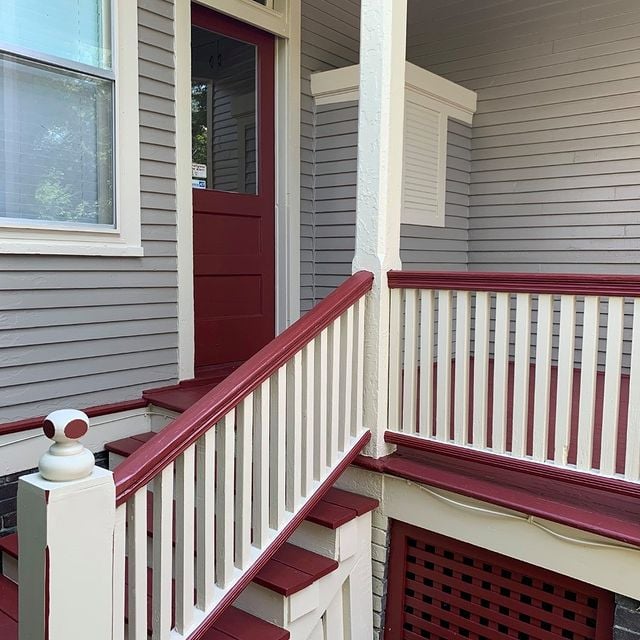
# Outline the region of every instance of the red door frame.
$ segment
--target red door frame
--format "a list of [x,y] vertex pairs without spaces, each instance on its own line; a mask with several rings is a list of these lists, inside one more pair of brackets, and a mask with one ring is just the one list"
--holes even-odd
[[[203,190],[193,189],[193,211],[206,213],[218,210],[241,209],[244,214],[259,216],[269,212],[263,219],[262,233],[265,240],[263,246],[270,250],[262,255],[265,274],[262,282],[263,315],[269,318],[271,324],[267,342],[275,336],[276,327],[275,308],[276,299],[275,282],[275,254],[276,246],[275,221],[275,37],[250,25],[238,21],[201,5],[191,4],[191,25],[198,27],[256,46],[257,54],[256,84],[257,108],[257,194],[231,193],[209,189]],[[195,360],[196,372],[199,366],[198,351],[198,337],[196,328],[195,347]],[[219,258],[219,269],[224,272],[224,258]],[[228,337],[240,340],[242,335]],[[199,272],[194,263],[194,276]]]

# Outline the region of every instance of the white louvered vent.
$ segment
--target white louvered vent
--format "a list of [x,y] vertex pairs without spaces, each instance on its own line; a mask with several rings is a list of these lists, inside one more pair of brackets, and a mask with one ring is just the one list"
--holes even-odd
[[443,226],[445,211],[447,139],[447,117],[441,112],[420,104],[407,100],[405,110],[405,128],[403,198],[402,222],[409,224]]
[[[403,177],[403,199],[401,221],[407,224],[445,227],[446,176],[448,121],[451,117],[471,126],[477,105],[477,96],[474,92],[434,74],[413,64],[406,62],[404,99],[405,111]],[[359,99],[359,65],[311,74],[311,90],[318,105],[355,101]]]

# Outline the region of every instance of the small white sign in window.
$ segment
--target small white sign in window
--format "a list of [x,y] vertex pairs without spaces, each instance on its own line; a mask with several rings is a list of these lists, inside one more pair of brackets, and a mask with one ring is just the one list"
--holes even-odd
[[207,179],[207,164],[192,163],[192,178],[202,178]]

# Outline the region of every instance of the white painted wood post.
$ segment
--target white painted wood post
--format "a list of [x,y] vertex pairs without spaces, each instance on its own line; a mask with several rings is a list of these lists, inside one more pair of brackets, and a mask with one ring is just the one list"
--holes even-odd
[[50,640],[111,640],[113,609],[112,571],[115,518],[115,487],[111,472],[95,467],[93,455],[78,441],[87,432],[89,421],[85,414],[71,409],[52,412],[44,422],[44,434],[55,442],[40,460],[40,472],[20,478],[18,493],[18,532],[20,543],[19,574],[19,639],[24,640],[46,638]]
[[389,292],[386,273],[391,269],[400,269],[400,221],[402,201],[402,186],[407,0],[361,0],[360,90],[359,97],[358,169],[356,238],[356,252],[353,264],[354,272],[363,269],[371,271],[375,278],[366,313],[364,403],[364,426],[372,431],[372,439],[365,453],[374,457],[386,455],[392,449],[383,441],[387,419],[389,320]]

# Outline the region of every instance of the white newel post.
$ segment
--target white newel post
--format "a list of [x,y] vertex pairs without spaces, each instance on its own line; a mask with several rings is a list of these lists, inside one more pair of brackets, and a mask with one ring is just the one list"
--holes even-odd
[[20,478],[18,494],[19,578],[19,640],[112,640],[112,574],[115,510],[115,489],[112,472],[96,467],[93,455],[78,441],[88,432],[89,420],[83,412],[72,410],[60,410],[48,415],[43,426],[44,432],[54,443],[41,459],[38,473]]
[[366,453],[378,458],[392,451],[383,439],[387,421],[389,341],[389,291],[387,285],[387,271],[400,268],[400,229],[402,190],[407,0],[361,0],[361,36],[360,69],[356,254],[353,265],[354,271],[365,269],[374,273],[375,281],[367,306],[365,345],[364,425],[371,430],[373,437]]

